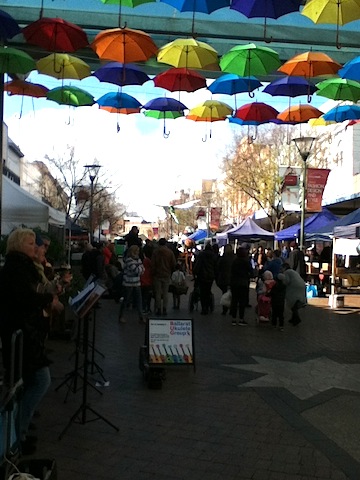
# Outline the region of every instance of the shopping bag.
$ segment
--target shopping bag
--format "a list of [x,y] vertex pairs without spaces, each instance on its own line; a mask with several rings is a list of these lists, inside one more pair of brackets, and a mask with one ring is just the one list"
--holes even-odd
[[231,291],[229,288],[222,296],[220,300],[220,305],[225,307],[230,308],[231,304],[232,296]]

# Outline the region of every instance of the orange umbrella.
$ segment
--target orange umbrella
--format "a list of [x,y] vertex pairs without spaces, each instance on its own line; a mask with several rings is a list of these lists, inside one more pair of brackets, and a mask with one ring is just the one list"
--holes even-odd
[[331,76],[336,75],[338,71],[342,66],[326,54],[319,52],[310,51],[295,56],[290,59],[277,70],[288,75],[295,75],[309,78],[326,75]]
[[9,95],[22,95],[19,119],[22,117],[24,101],[24,96],[32,97],[33,106],[33,110],[35,113],[34,102],[33,98],[47,97],[48,88],[42,85],[33,83],[18,79],[4,83],[4,91],[7,91]]
[[129,63],[141,61],[146,61],[157,54],[158,49],[151,37],[145,32],[140,30],[136,30],[125,27],[121,28],[108,29],[97,34],[91,45],[91,47],[101,59],[117,61],[123,63]]
[[307,122],[311,119],[320,117],[323,113],[315,107],[309,104],[301,104],[297,105],[291,106],[282,112],[278,114],[276,118],[286,123],[292,124],[303,123]]
[[4,83],[4,91],[6,91],[11,95],[18,95],[29,96],[38,98],[42,97],[46,97],[49,90],[48,88],[42,85],[29,82],[22,80],[18,79],[14,80]]

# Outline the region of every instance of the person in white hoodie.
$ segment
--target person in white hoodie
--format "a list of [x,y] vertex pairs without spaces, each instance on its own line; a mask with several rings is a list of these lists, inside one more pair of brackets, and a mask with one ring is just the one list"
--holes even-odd
[[126,319],[123,317],[123,313],[125,306],[129,305],[131,301],[132,301],[139,314],[139,321],[144,323],[144,319],[142,315],[142,306],[141,285],[140,276],[144,273],[145,269],[139,255],[141,251],[137,245],[132,245],[128,250],[124,261],[123,280],[122,284],[125,289],[125,298],[120,301],[119,321],[122,323],[126,323]]
[[292,269],[288,263],[284,263],[281,269],[281,271],[278,275],[278,279],[282,281],[286,287],[286,292],[285,296],[286,302],[288,306],[292,312],[292,316],[289,322],[295,326],[299,324],[301,321],[299,314],[299,309],[304,307],[307,305],[306,292],[306,286],[304,281],[298,272]]

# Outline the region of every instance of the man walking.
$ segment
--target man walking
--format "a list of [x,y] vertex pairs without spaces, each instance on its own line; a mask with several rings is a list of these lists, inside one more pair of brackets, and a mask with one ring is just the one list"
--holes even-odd
[[155,298],[155,305],[156,315],[167,315],[168,297],[168,291],[171,279],[171,275],[175,268],[176,262],[175,256],[172,250],[167,247],[167,242],[165,238],[159,238],[158,247],[154,249],[151,260],[151,269],[153,280],[153,287]]

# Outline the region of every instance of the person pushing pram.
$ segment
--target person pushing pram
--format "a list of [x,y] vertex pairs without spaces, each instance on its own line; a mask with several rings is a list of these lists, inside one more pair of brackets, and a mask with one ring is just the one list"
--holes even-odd
[[271,272],[267,270],[259,278],[256,289],[257,295],[257,303],[256,310],[258,322],[269,322],[271,313],[271,291],[276,283]]

